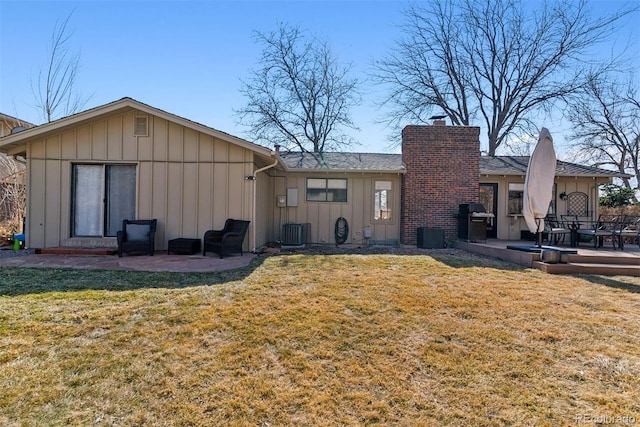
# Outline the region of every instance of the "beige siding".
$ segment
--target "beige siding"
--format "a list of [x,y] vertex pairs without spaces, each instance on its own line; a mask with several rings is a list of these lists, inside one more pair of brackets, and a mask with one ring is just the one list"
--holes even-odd
[[[116,164],[137,164],[137,218],[157,218],[159,223],[156,239],[156,249],[166,249],[168,239],[180,237],[201,237],[206,230],[222,227],[227,217],[252,220],[254,182],[245,179],[255,168],[252,151],[155,116],[149,116],[149,137],[133,137],[133,124],[136,111],[99,118],[28,142],[27,155],[29,166],[29,200],[27,224],[28,245],[32,247],[50,247],[63,245],[71,236],[71,176],[73,163]],[[247,249],[256,242],[251,234],[245,244]]]
[[119,160],[123,158],[123,124],[120,117],[118,117],[107,120],[107,132],[106,149],[107,154],[106,156],[108,160]]
[[273,215],[275,207],[275,196],[273,184],[275,180],[270,176],[268,171],[259,174],[256,178],[255,184],[256,188],[256,205],[255,224],[251,225],[256,235],[256,242],[260,244],[275,240],[277,237],[272,231],[269,226],[273,220]]
[[[46,190],[45,181],[46,183],[46,162],[42,159],[33,160],[29,158],[28,165],[28,184],[27,193],[29,196],[27,200],[27,221],[26,225],[27,239],[27,245],[31,247],[45,247],[45,237],[44,233],[46,222],[45,198]],[[29,150],[26,155],[30,155]]]
[[[272,206],[271,215],[265,220],[269,222],[265,238],[272,241],[280,237],[282,225],[288,223],[309,223],[311,228],[311,243],[324,243],[331,244],[335,243],[334,232],[336,220],[340,217],[344,217],[349,225],[348,243],[365,243],[364,234],[365,227],[372,231],[372,240],[390,242],[399,240],[400,234],[400,188],[401,176],[394,174],[373,174],[353,173],[323,174],[285,173],[281,172],[271,178],[273,190],[270,194],[273,200],[268,203]],[[313,202],[306,202],[306,178],[347,178],[347,203]],[[391,180],[393,184],[393,220],[385,223],[376,222],[373,218],[373,182],[380,179]],[[276,195],[287,195],[287,189],[298,189],[298,207],[276,207],[275,199]]]

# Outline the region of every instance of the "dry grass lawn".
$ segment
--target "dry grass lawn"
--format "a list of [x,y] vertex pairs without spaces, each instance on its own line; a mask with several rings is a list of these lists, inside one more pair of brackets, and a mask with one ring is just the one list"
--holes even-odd
[[2,426],[69,426],[108,425],[140,426],[431,425],[490,426],[515,425],[593,425],[598,421],[640,424],[640,278],[587,276],[579,277],[556,276],[479,257],[466,257],[452,251],[433,251],[428,255],[285,255],[258,259],[245,270],[215,274],[163,274],[58,270],[0,269],[0,420]]

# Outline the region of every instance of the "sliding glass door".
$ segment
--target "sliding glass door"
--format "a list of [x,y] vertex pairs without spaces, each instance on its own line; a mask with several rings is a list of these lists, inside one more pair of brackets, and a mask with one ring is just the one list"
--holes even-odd
[[135,191],[136,175],[136,171],[135,166],[127,165],[107,165],[106,169],[106,220],[105,222],[106,230],[105,236],[115,236],[122,226],[123,219],[135,219],[135,205],[136,195]]
[[121,227],[122,219],[135,219],[136,179],[136,165],[128,165],[75,164],[73,171],[72,235],[76,237],[93,237],[114,236]]

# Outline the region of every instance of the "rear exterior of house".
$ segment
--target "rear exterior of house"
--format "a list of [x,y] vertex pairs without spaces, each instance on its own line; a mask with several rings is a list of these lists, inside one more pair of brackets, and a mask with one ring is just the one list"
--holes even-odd
[[[356,153],[280,153],[127,98],[1,138],[0,152],[25,157],[27,169],[27,246],[37,248],[65,246],[88,247],[116,247],[116,235],[124,219],[158,219],[155,248],[166,251],[169,240],[180,237],[201,238],[208,229],[221,229],[227,217],[251,221],[244,250],[252,250],[269,242],[298,243],[289,241],[291,230],[298,230],[301,243],[336,243],[336,223],[340,218],[346,244],[417,244],[419,228],[441,230],[445,242],[457,239],[459,205],[479,202],[495,215],[488,229],[488,237],[519,240],[527,229],[522,218],[522,192],[528,157],[480,157],[479,127],[451,126],[440,120],[426,126],[407,126],[402,133],[402,154]],[[598,186],[620,174],[558,161],[552,211],[558,215],[570,213],[585,218],[598,217]]]
[[[480,163],[480,201],[488,211],[495,214],[495,218],[492,220],[488,237],[504,240],[519,240],[526,237],[529,232],[522,215],[522,203],[525,177],[529,158],[525,156],[498,156],[494,157],[482,157]],[[575,215],[585,220],[596,220],[599,214],[599,185],[612,182],[612,178],[626,176],[615,172],[562,161],[557,161],[556,172],[550,211],[559,218],[563,215]]]
[[[115,237],[124,219],[158,219],[155,248],[166,251],[168,240],[179,237],[201,238],[206,230],[223,227],[225,218],[252,219],[257,201],[255,180],[246,179],[258,168],[271,162],[272,151],[129,99],[125,99],[8,137],[2,147],[7,153],[25,155],[28,170],[27,246],[38,248],[65,246],[92,247],[116,247]],[[255,245],[256,233],[251,231],[245,244],[247,249]]]
[[435,228],[443,231],[445,240],[455,239],[457,230],[457,210],[460,203],[478,202],[479,127],[446,126],[444,121],[437,121],[431,126],[407,126],[402,133],[402,154],[346,153],[284,153],[280,155],[282,167],[269,170],[276,202],[280,196],[284,202],[272,210],[271,236],[281,236],[287,223],[299,223],[309,230],[307,238],[312,243],[335,243],[336,220],[343,217],[349,225],[348,243],[361,244],[417,244],[417,228]]
[[[270,183],[268,191],[272,196],[272,203],[264,210],[270,214],[267,221],[268,239],[274,241],[282,238],[288,223],[303,224],[308,233],[305,242],[318,243],[334,243],[335,221],[342,216],[349,224],[348,243],[397,243],[416,245],[419,228],[441,230],[445,241],[452,241],[458,238],[460,204],[481,203],[494,217],[488,220],[487,237],[508,240],[528,239],[530,235],[521,213],[524,182],[529,158],[525,156],[480,156],[479,128],[466,126],[447,126],[444,121],[438,120],[431,125],[406,127],[403,131],[402,154],[338,153],[281,153],[279,166],[268,171]],[[565,162],[558,160],[550,213],[558,215],[577,215],[586,221],[598,218],[598,187],[622,174],[601,169]],[[384,213],[379,212],[382,198],[389,201]]]
[[270,185],[271,203],[266,209],[269,214],[267,226],[270,241],[286,240],[282,230],[287,228],[287,224],[303,224],[303,243],[335,243],[336,222],[340,217],[346,220],[349,230],[346,243],[363,244],[397,244],[400,240],[401,186],[404,169],[401,159],[398,155],[366,153],[280,153],[281,165],[268,171]]

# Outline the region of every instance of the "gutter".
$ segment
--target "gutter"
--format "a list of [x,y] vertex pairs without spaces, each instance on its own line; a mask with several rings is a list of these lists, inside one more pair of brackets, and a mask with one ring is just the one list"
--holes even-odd
[[275,151],[271,151],[271,155],[275,157],[274,163],[258,169],[254,171],[252,175],[246,177],[247,180],[251,180],[253,183],[252,225],[253,247],[251,252],[255,252],[256,248],[256,240],[257,236],[256,234],[257,224],[256,217],[257,211],[256,207],[257,201],[257,187],[256,182],[257,174],[265,171],[274,167],[278,165],[280,160],[279,155],[279,147],[277,144],[275,147]]

